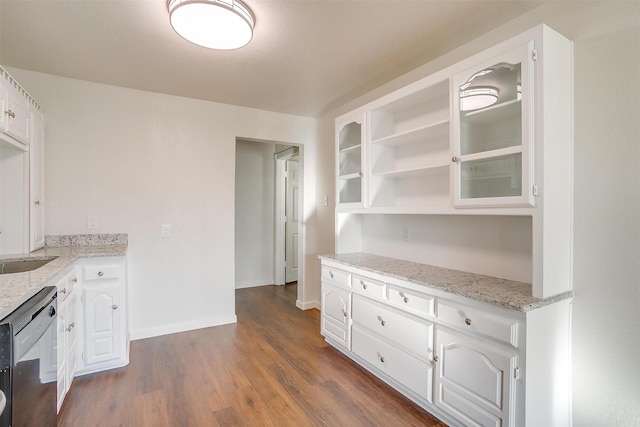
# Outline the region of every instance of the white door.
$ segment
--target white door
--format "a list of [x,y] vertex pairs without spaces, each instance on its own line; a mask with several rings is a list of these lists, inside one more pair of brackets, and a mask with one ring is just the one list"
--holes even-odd
[[299,165],[298,156],[294,156],[286,161],[286,184],[285,209],[286,221],[285,232],[286,236],[285,245],[285,282],[290,283],[298,280],[298,261],[299,221]]

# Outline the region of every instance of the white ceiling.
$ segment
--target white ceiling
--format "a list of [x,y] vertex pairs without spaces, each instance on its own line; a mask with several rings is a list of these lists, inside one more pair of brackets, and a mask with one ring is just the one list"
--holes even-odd
[[480,0],[362,0],[245,0],[257,18],[254,37],[248,46],[235,51],[213,51],[190,44],[174,33],[169,24],[165,0],[0,0],[0,64],[25,69],[90,81],[293,114],[316,117],[540,5],[543,1],[505,0],[492,1]]

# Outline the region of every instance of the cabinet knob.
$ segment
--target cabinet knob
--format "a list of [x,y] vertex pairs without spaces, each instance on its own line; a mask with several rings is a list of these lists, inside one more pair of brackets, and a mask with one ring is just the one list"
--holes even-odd
[[72,328],[75,327],[75,322],[70,323],[66,329],[67,332],[71,332]]
[[67,293],[67,289],[65,288],[64,288],[60,291],[62,294],[66,294]]
[[330,271],[329,270],[329,274],[332,279],[334,278],[334,273]]
[[119,307],[117,306],[119,305],[115,304],[113,306],[112,304],[112,309],[115,310]]
[[438,362],[439,359],[437,355],[434,355],[433,357],[433,361],[436,362]]
[[453,161],[451,162],[458,163],[460,161],[459,157],[455,156],[453,156],[451,160]]
[[409,301],[408,297],[405,296],[403,300],[405,302],[403,303],[408,303]]
[[363,176],[363,172],[361,170],[359,173],[360,178],[361,177]]
[[71,280],[75,283],[77,283],[78,280],[77,277],[75,277]]
[[384,356],[380,355],[379,354],[379,358],[380,362],[384,363],[385,361],[385,360]]
[[380,316],[378,316],[378,321],[380,322],[381,326],[385,326],[386,324],[386,323],[382,317]]
[[4,112],[6,113],[5,114],[9,116],[11,118],[15,118],[15,112],[11,111],[13,110],[8,110]]
[[101,277],[105,274],[101,271],[100,271],[96,274],[100,277]]
[[472,322],[470,318],[465,318],[465,324],[467,325],[471,325]]
[[39,200],[35,200],[34,203],[37,207],[38,206],[41,204],[41,201]]
[[361,283],[362,288],[366,290],[367,288],[366,282],[365,284],[361,279],[360,281],[360,285]]
[[347,314],[346,310],[343,310],[343,315],[346,319],[347,316]]

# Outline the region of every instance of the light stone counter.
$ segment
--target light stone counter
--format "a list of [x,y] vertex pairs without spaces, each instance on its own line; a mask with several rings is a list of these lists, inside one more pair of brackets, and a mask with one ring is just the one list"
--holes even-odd
[[382,274],[415,284],[480,301],[519,311],[526,312],[569,298],[573,297],[573,291],[566,292],[559,295],[544,299],[532,297],[532,285],[527,283],[503,279],[423,264],[364,253],[348,253],[342,254],[321,255],[319,259],[337,262],[366,271]]
[[[35,270],[28,272],[0,275],[0,319],[5,317],[26,300],[37,293],[43,286],[54,283],[47,283],[61,274],[78,259],[87,258],[118,256],[126,256],[127,244],[126,234],[124,238],[105,239],[95,236],[108,236],[106,235],[83,235],[79,236],[54,236],[58,237],[65,237],[59,240],[74,246],[48,246],[28,254],[10,255],[0,255],[0,261],[21,260],[38,260],[56,257],[54,260]],[[56,245],[56,242],[47,240],[48,245]],[[110,235],[114,236],[124,236],[122,235]]]

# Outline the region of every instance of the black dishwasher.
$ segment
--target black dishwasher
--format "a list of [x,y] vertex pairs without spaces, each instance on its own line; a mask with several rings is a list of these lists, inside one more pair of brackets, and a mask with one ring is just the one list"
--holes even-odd
[[57,397],[56,364],[56,339],[57,295],[55,287],[49,286],[44,288],[24,303],[8,316],[0,321],[0,403],[5,403],[0,415],[0,427],[56,426],[56,401]]

